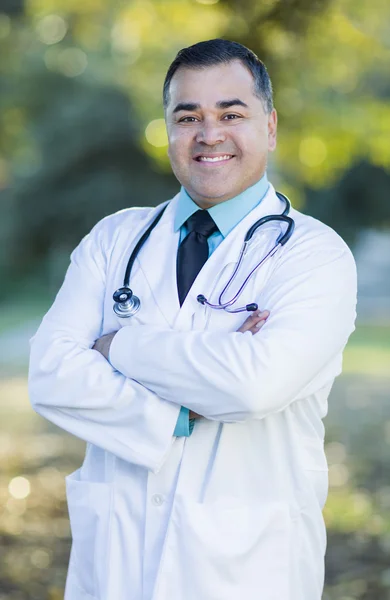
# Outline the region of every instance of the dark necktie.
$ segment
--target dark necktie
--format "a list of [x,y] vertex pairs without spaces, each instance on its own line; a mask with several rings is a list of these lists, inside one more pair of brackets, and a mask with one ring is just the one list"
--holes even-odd
[[180,305],[182,305],[191,287],[199,272],[207,260],[209,255],[208,238],[212,233],[218,231],[218,228],[207,210],[197,210],[185,223],[188,230],[188,234],[182,241],[179,247],[177,257],[177,278],[178,292]]

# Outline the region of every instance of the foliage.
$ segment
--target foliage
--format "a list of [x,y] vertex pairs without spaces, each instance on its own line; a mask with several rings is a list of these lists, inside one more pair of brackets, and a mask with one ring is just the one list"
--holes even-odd
[[[169,171],[161,98],[162,83],[167,67],[179,48],[212,37],[228,37],[250,46],[267,64],[274,83],[276,104],[280,120],[280,144],[270,168],[273,181],[293,197],[294,204],[329,222],[352,242],[357,229],[368,222],[374,226],[389,222],[390,113],[388,68],[390,53],[387,25],[390,9],[386,0],[378,0],[375,12],[366,0],[268,0],[258,3],[253,0],[136,0],[112,3],[107,0],[26,0],[23,16],[10,9],[10,3],[1,0],[0,9],[0,200],[3,217],[0,227],[0,273],[3,277],[43,278],[58,286],[70,250],[101,216],[133,204],[156,204],[174,193],[178,186]],[[374,208],[370,183],[373,177],[382,183]]]

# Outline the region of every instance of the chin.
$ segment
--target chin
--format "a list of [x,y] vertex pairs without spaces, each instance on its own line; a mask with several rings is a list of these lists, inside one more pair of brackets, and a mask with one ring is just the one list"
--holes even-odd
[[225,189],[218,188],[212,189],[209,187],[204,189],[200,188],[194,189],[194,193],[197,197],[202,198],[206,200],[213,200],[217,201],[226,197],[229,196],[229,190]]

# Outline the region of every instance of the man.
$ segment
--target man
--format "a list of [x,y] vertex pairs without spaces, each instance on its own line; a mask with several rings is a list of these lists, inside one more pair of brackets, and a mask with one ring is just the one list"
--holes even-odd
[[[259,228],[248,245],[239,269],[225,294],[220,295],[235,269],[246,233],[257,220],[284,212],[285,205],[266,178],[267,156],[276,146],[277,115],[273,107],[271,83],[264,65],[248,48],[226,40],[211,40],[182,50],[169,68],[164,86],[164,105],[172,169],[183,187],[169,203],[134,262],[129,284],[141,301],[140,310],[131,318],[121,318],[112,311],[112,292],[121,286],[131,251],[162,209],[129,209],[103,219],[75,250],[63,286],[31,344],[30,392],[33,408],[56,424],[88,442],[83,466],[65,479],[73,541],[65,598],[73,600],[320,600],[323,586],[323,566],[326,541],[321,509],[327,496],[327,467],[323,447],[323,423],[332,382],[341,370],[341,353],[354,327],[356,295],[355,265],[351,253],[335,231],[291,208],[295,229],[287,243],[256,268],[286,231],[287,223],[275,219]],[[242,324],[244,313],[212,309],[201,297],[216,305],[234,297],[252,271],[252,275],[231,310],[257,302],[261,310]]]

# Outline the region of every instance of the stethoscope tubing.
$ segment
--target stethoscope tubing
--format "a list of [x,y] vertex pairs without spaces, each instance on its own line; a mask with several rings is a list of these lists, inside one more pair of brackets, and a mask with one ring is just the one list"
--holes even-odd
[[[267,254],[252,270],[248,275],[244,281],[234,297],[230,300],[224,303],[222,301],[223,296],[234,280],[235,276],[238,271],[243,259],[245,252],[241,252],[239,260],[236,266],[234,271],[221,293],[218,300],[218,304],[213,304],[207,301],[203,302],[209,307],[215,309],[223,309],[225,310],[236,302],[239,297],[242,293],[253,273],[261,266],[270,258],[274,255],[281,246],[278,242]],[[234,313],[237,312],[243,312],[242,308],[238,309],[229,310],[228,312]],[[246,306],[244,310],[247,310]]]
[[[263,217],[257,221],[250,227],[245,236],[238,260],[233,272],[227,283],[221,292],[218,299],[218,304],[211,303],[201,294],[197,296],[197,301],[202,304],[214,309],[220,310],[222,309],[230,313],[234,313],[257,310],[258,307],[256,303],[248,304],[246,306],[233,309],[230,308],[238,299],[255,271],[274,255],[290,238],[294,230],[295,224],[293,219],[288,216],[291,207],[289,199],[284,195],[276,191],[277,196],[285,202],[285,208],[281,214],[277,215],[270,215]],[[241,265],[250,241],[257,229],[263,225],[272,221],[287,222],[287,228],[285,232],[278,237],[274,246],[252,270],[247,276],[237,292],[233,298],[227,302],[223,302],[223,297],[231,285]],[[130,287],[130,277],[133,265],[139,253],[153,230],[159,222],[169,203],[169,201],[153,220],[142,235],[136,244],[129,258],[126,269],[123,286],[114,292],[113,297],[115,303],[113,309],[117,316],[124,318],[132,317],[140,308],[140,301],[138,297],[134,295]]]
[[142,235],[138,241],[132,252],[126,268],[123,287],[129,287],[130,280],[130,276],[134,262],[143,246],[153,230],[157,225],[166,209],[169,203],[167,203],[152,222]]
[[[230,313],[234,313],[257,310],[258,307],[256,303],[229,310],[229,307],[233,305],[241,295],[249,280],[257,269],[273,256],[281,247],[285,245],[290,238],[294,230],[295,226],[294,220],[288,216],[291,205],[289,199],[279,192],[276,192],[279,198],[285,202],[286,206],[282,214],[278,215],[269,215],[260,219],[252,225],[245,236],[243,246],[240,252],[239,258],[234,270],[226,285],[221,292],[218,299],[218,304],[214,304],[208,301],[203,294],[198,295],[197,300],[202,304],[214,309],[219,310],[223,309]],[[266,255],[250,272],[235,295],[231,300],[224,302],[222,300],[224,295],[232,283],[240,267],[249,243],[254,234],[258,228],[267,223],[274,221],[279,221],[287,223],[288,227],[285,233],[278,237],[276,244],[273,247]]]

